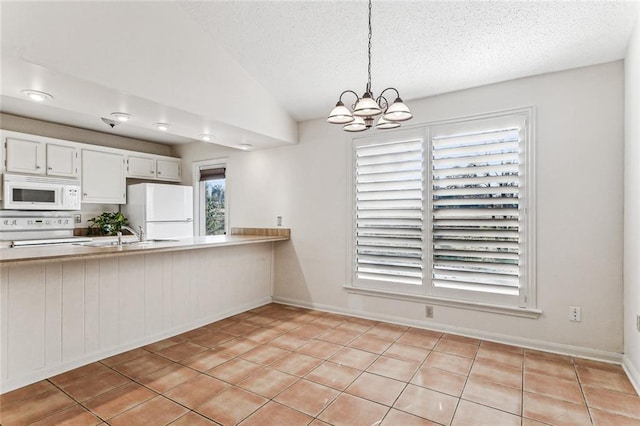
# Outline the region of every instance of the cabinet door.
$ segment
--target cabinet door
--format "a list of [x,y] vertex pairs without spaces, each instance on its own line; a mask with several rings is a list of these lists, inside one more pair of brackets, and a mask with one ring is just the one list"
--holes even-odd
[[175,181],[179,182],[181,179],[181,163],[179,159],[175,160],[160,160],[160,159],[156,161],[157,167],[157,179],[160,180]]
[[82,202],[87,203],[98,203],[121,204],[126,203],[126,192],[125,159],[123,154],[82,149]]
[[78,175],[78,169],[77,165],[78,159],[78,153],[75,147],[51,144],[46,144],[46,159],[47,167],[46,174],[54,176],[77,177]]
[[6,168],[7,172],[13,172],[35,174],[45,174],[44,165],[44,143],[33,141],[10,138],[6,138]]
[[132,156],[128,156],[127,177],[154,179],[156,176],[156,168],[155,159],[150,157]]

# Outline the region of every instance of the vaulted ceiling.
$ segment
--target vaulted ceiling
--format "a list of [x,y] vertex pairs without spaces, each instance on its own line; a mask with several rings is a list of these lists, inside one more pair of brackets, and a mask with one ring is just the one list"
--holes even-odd
[[[234,147],[247,142],[259,149],[297,142],[297,122],[325,116],[345,89],[364,91],[367,68],[367,1],[264,1],[98,2],[1,2],[1,111],[101,131],[172,144],[192,142],[202,133],[213,134],[215,143]],[[636,2],[608,1],[482,2],[373,0],[372,79],[374,93],[391,85],[400,89],[404,101],[506,80],[622,59],[634,24]],[[100,119],[115,111],[133,114],[133,119],[110,130]],[[22,89],[39,89],[55,96],[49,103],[35,103],[20,93]],[[164,121],[172,124],[167,134],[156,130],[151,124]]]

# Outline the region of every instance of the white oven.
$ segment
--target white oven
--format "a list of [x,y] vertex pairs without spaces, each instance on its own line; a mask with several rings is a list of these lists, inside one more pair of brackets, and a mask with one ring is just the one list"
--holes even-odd
[[80,210],[81,206],[81,194],[80,181],[75,179],[70,179],[41,176],[33,176],[9,174],[3,174],[3,208],[17,210]]

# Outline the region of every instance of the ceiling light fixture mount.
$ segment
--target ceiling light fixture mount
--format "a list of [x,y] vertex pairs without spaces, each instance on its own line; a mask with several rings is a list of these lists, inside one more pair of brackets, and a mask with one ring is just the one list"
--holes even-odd
[[159,130],[165,132],[167,132],[170,126],[168,123],[160,122],[158,123],[154,123],[153,126]]
[[[378,97],[374,98],[371,88],[371,54],[372,26],[371,22],[372,10],[372,2],[369,0],[368,7],[368,78],[365,92],[360,98],[354,90],[346,90],[342,92],[336,105],[327,118],[327,122],[334,124],[343,124],[343,130],[350,132],[357,132],[367,130],[372,127],[375,117],[383,113],[374,127],[381,129],[387,129],[399,127],[401,122],[411,119],[413,115],[400,97],[398,90],[392,87],[384,89]],[[355,95],[356,99],[351,110],[344,105],[342,98],[347,93]],[[395,100],[391,105],[383,95],[388,91],[395,91]]]
[[129,121],[132,117],[130,114],[121,112],[116,112],[109,114],[117,120],[122,123]]
[[207,142],[211,142],[213,140],[213,136],[209,134],[200,134],[198,137],[203,141]]
[[38,102],[42,102],[44,101],[53,99],[53,96],[45,92],[34,90],[25,89],[20,92],[32,100]]

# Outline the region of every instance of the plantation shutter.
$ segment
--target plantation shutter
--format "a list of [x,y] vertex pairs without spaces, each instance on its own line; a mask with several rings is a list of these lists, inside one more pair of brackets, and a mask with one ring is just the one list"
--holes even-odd
[[423,285],[423,192],[424,188],[423,167],[423,141],[419,139],[384,143],[356,144],[355,151],[355,273],[357,279],[387,282],[419,286]]
[[521,243],[521,211],[520,207],[522,131],[518,126],[487,128],[464,133],[436,134],[432,137],[432,184],[431,203],[432,225],[432,280],[434,287],[518,296],[520,287]]

